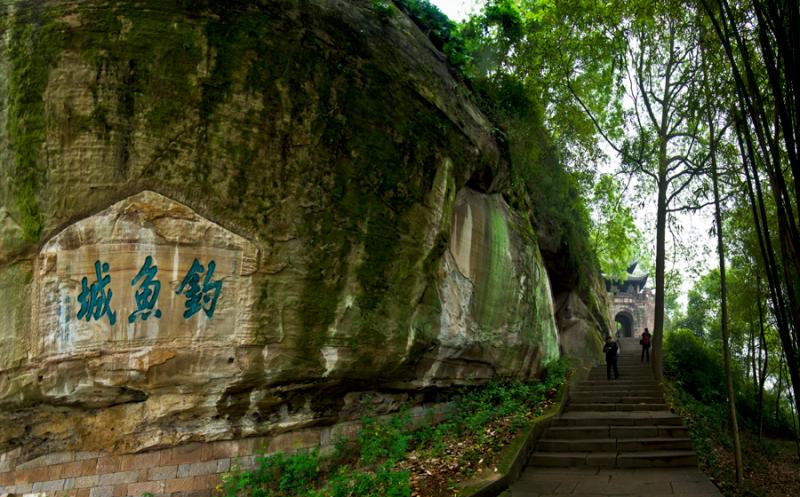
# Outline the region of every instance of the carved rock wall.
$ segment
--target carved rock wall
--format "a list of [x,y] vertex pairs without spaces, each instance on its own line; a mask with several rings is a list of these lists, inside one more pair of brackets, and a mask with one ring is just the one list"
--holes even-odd
[[548,284],[530,224],[501,200],[509,172],[486,119],[465,95],[425,36],[402,13],[382,18],[369,1],[169,2],[5,2],[0,9],[0,176],[0,296],[6,307],[0,327],[0,448],[20,448],[17,461],[60,451],[103,451],[110,454],[152,450],[186,442],[242,439],[346,422],[359,416],[368,397],[377,413],[389,412],[406,402],[420,404],[442,389],[482,381],[497,375],[529,377],[559,354]]

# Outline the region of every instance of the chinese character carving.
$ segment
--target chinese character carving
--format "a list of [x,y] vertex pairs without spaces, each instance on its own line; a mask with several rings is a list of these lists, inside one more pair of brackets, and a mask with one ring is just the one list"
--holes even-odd
[[[185,305],[186,309],[183,314],[184,319],[187,319],[202,309],[209,318],[213,317],[216,303],[220,295],[222,285],[222,281],[211,281],[215,268],[215,263],[212,259],[208,264],[207,269],[195,259],[193,263],[176,292],[178,294],[183,293],[187,299]],[[199,283],[204,272],[205,274],[202,285]]]
[[110,288],[106,290],[106,286],[110,285],[111,277],[107,274],[103,277],[103,273],[108,273],[110,264],[106,263],[101,264],[99,260],[94,263],[96,280],[90,285],[88,285],[88,278],[83,276],[82,283],[82,290],[78,297],[80,308],[76,318],[80,320],[84,318],[87,322],[93,319],[98,320],[103,316],[106,315],[111,325],[114,325],[116,321],[116,313],[111,310],[110,303],[112,296],[112,292]]
[[152,257],[148,255],[144,263],[137,274],[130,283],[133,287],[141,280],[143,280],[140,285],[135,294],[136,305],[137,307],[135,311],[129,315],[127,322],[132,323],[141,315],[142,320],[146,320],[152,315],[157,318],[161,318],[161,311],[158,309],[154,309],[159,295],[161,284],[155,278],[158,270],[158,266],[152,264]]

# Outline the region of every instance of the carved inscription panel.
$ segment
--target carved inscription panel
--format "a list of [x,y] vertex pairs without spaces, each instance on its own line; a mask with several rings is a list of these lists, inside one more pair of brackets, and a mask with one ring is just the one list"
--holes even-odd
[[202,217],[184,205],[152,192],[146,191],[119,202],[102,212],[71,225],[48,242],[40,252],[37,275],[37,303],[34,307],[34,323],[38,323],[34,354],[45,357],[104,349],[121,350],[151,345],[189,346],[209,342],[222,345],[246,341],[252,330],[251,313],[253,300],[252,275],[257,267],[258,251],[251,242]]

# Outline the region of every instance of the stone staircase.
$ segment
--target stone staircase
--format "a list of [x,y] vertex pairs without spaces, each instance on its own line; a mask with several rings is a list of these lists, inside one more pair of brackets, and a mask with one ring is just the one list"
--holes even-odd
[[680,417],[670,412],[649,367],[640,363],[641,348],[637,339],[622,339],[619,360],[619,379],[607,381],[605,364],[594,367],[585,380],[572,387],[565,410],[540,439],[529,462],[529,466],[560,467],[651,468],[697,466],[697,458]]

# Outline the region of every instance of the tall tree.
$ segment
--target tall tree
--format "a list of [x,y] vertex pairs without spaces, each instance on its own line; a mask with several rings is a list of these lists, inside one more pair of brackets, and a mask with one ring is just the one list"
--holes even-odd
[[649,18],[636,20],[632,26],[629,43],[629,87],[634,104],[631,115],[635,138],[624,145],[623,152],[623,163],[629,171],[645,176],[656,185],[657,208],[656,212],[655,309],[653,337],[653,368],[657,379],[661,379],[663,372],[662,350],[664,323],[666,240],[668,214],[684,209],[700,207],[693,188],[705,162],[704,152],[698,137],[702,116],[696,21],[689,9],[665,8]]
[[[798,224],[798,199],[800,195],[800,62],[800,7],[797,1],[756,0],[733,3],[726,0],[700,0],[727,57],[736,92],[739,118],[737,128],[748,181],[748,195],[753,205],[754,222],[757,226],[770,294],[794,395],[795,408],[800,410],[800,383],[798,329],[800,325],[800,228]],[[776,210],[780,253],[773,250],[761,188],[760,169],[766,174]]]
[[713,195],[714,214],[719,270],[720,304],[720,323],[722,339],[723,357],[730,428],[734,444],[734,455],[737,484],[742,484],[744,476],[741,447],[736,410],[736,399],[733,382],[729,333],[726,269],[720,194],[719,168],[717,158],[717,146],[722,133],[717,135],[717,124],[718,116],[716,110],[717,106],[711,91],[711,86],[718,82],[708,76],[711,63],[707,50],[701,50],[701,56],[703,71],[703,85],[705,90],[708,143],[708,149]]

